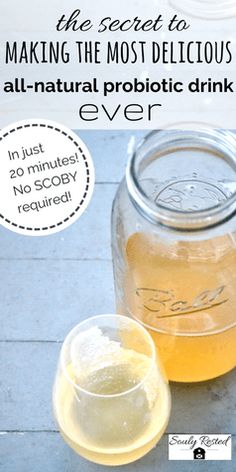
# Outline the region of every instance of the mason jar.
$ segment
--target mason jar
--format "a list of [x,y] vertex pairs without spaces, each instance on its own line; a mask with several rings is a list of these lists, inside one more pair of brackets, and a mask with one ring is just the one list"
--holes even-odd
[[112,221],[112,246],[117,312],[131,316],[147,328],[154,340],[169,380],[183,382],[196,382],[217,377],[233,369],[236,364],[236,140],[232,132],[201,129],[197,130],[169,130],[152,132],[137,145],[128,163],[126,175],[119,187],[113,204]]

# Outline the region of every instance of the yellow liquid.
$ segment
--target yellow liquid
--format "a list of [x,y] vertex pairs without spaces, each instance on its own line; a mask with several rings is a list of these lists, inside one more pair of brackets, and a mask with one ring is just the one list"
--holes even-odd
[[227,372],[234,368],[236,364],[236,250],[231,239],[227,237],[219,238],[213,241],[177,242],[167,246],[151,237],[141,233],[135,233],[128,239],[126,247],[127,266],[125,276],[125,296],[123,301],[118,300],[118,311],[129,314],[139,320],[147,327],[155,342],[162,360],[169,380],[184,382],[195,382],[214,378]]
[[[73,385],[66,381],[64,376],[59,376],[54,389],[54,409],[61,433],[65,441],[80,455],[93,462],[111,466],[125,464],[136,460],[148,452],[158,441],[166,428],[169,416],[170,406],[169,390],[167,384],[158,377],[158,384],[153,384],[152,379],[142,388],[138,388],[129,393],[112,397],[102,397],[83,394],[79,391],[76,397]],[[83,383],[83,387],[103,395],[114,395],[132,388],[139,382],[137,367],[135,365],[135,375],[131,365],[123,365],[106,367],[89,376]],[[67,369],[72,377],[73,368],[70,364]]]

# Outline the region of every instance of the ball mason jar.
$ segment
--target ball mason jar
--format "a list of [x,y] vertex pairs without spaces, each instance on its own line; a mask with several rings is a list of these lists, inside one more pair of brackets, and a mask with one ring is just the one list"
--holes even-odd
[[232,132],[201,129],[192,131],[174,130],[152,132],[139,143],[129,160],[126,175],[119,187],[113,204],[112,219],[112,246],[117,312],[131,316],[144,325],[152,335],[170,380],[182,382],[197,382],[217,377],[233,369],[236,364],[236,141]]

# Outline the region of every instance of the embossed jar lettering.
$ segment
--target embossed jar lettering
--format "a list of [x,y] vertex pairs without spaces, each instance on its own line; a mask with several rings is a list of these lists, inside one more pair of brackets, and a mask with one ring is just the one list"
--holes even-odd
[[234,368],[236,364],[236,237],[236,141],[234,136],[228,132],[200,129],[196,130],[169,130],[150,133],[135,149],[128,165],[126,176],[119,188],[113,206],[112,228],[113,240],[112,244],[117,308],[118,313],[130,315],[143,324],[150,332],[161,356],[169,379],[176,381],[200,381],[216,377]]

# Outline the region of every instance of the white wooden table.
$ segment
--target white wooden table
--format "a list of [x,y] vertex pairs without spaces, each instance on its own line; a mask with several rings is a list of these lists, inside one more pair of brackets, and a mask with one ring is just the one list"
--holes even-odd
[[[124,174],[127,156],[126,151],[131,132],[116,132],[82,131],[80,135],[92,153],[96,171],[96,186],[93,198],[85,214],[71,227],[56,235],[35,238],[20,236],[0,228],[0,264],[1,282],[0,289],[1,311],[0,350],[0,472],[102,472],[106,468],[88,462],[76,455],[62,440],[53,419],[51,403],[51,390],[61,343],[68,331],[81,320],[100,313],[114,312],[114,300],[110,245],[110,219],[111,205],[118,183]],[[233,472],[236,468],[236,387],[236,371],[214,381],[193,385],[171,384],[173,402],[171,419],[166,433],[156,448],[138,462],[121,468],[125,472],[134,472],[137,468],[141,472],[189,472],[197,470],[212,472]],[[232,462],[168,462],[167,455],[167,432],[178,433],[233,433],[234,454]],[[134,132],[138,138],[144,132]]]

